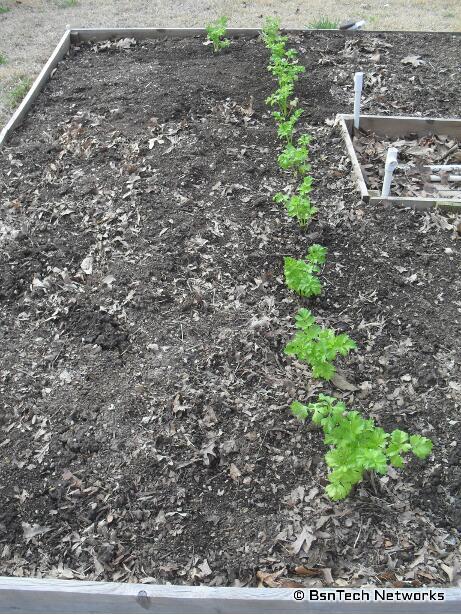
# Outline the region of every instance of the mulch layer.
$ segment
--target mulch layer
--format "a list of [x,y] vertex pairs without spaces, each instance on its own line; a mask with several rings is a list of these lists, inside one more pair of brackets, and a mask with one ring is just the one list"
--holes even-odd
[[[7,575],[185,584],[293,586],[378,584],[399,586],[456,585],[460,567],[461,491],[460,221],[453,217],[360,203],[342,139],[333,124],[336,113],[352,111],[354,71],[366,72],[363,113],[460,117],[460,36],[445,34],[324,33],[290,36],[307,70],[296,85],[300,106],[306,110],[299,128],[313,136],[311,153],[318,217],[303,231],[271,197],[294,180],[278,168],[276,130],[264,102],[275,84],[266,69],[269,55],[258,37],[235,38],[227,51],[215,56],[201,38],[81,45],[63,61],[0,157],[0,448],[0,573]],[[290,417],[291,400],[312,401],[322,391],[339,397],[388,430],[400,428],[432,438],[435,450],[427,461],[410,460],[403,470],[361,485],[347,500],[334,504],[324,494],[326,472],[322,434]],[[322,324],[351,335],[359,349],[340,361],[334,385],[314,380],[308,368],[282,353],[294,330],[294,315],[302,305],[312,310]],[[283,285],[283,256],[302,257],[314,241],[329,250],[322,276],[325,292],[317,299],[301,299]],[[411,53],[425,63],[401,63]]]

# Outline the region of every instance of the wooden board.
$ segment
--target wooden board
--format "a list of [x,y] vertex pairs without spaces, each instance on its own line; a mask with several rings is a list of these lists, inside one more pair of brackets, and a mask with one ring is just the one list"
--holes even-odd
[[[7,613],[153,613],[265,613],[276,614],[311,613],[461,613],[461,590],[456,588],[442,590],[438,588],[434,591],[444,591],[444,601],[409,601],[404,603],[394,600],[385,602],[371,601],[352,602],[341,599],[330,601],[313,600],[306,587],[304,600],[294,600],[294,589],[216,588],[201,586],[180,586],[55,580],[0,577],[0,613]],[[418,593],[421,589],[404,589],[409,594]],[[316,588],[331,592],[336,590],[329,588]],[[367,588],[372,598],[374,588]]]
[[358,161],[351,137],[350,130],[346,122],[345,116],[341,115],[337,115],[336,123],[339,127],[342,136],[345,142],[347,151],[351,160],[352,166],[359,192],[360,191],[362,199],[367,203],[369,199],[369,195],[365,180],[364,180],[360,165]]
[[[72,36],[72,42],[85,41],[97,41],[106,40],[109,38],[122,38],[126,37],[138,40],[153,38],[197,36],[206,34],[205,28],[137,28],[72,28],[71,32]],[[360,36],[360,31],[354,30],[346,30],[334,29],[330,30],[318,29],[290,29],[281,28],[282,33],[301,34],[308,34],[311,32],[320,32],[327,37],[329,32],[340,33],[345,36],[352,37],[358,35]],[[261,28],[228,28],[226,32],[231,36],[236,36],[245,34],[256,35],[260,34]],[[451,34],[454,36],[461,36],[461,32],[430,32],[430,34]],[[372,31],[378,34],[394,34],[394,31]],[[416,34],[414,33],[422,34],[422,31],[399,31],[400,34],[408,33]]]
[[[133,38],[137,40],[164,38],[178,38],[200,36],[206,36],[206,28],[96,28],[80,28],[71,30],[71,42],[76,43],[84,41],[100,41],[117,38]],[[256,36],[260,34],[261,29],[249,28],[229,28],[226,31],[227,36],[252,35]]]
[[380,205],[394,205],[404,207],[409,207],[421,211],[428,211],[434,209],[439,209],[445,211],[450,211],[456,213],[461,213],[461,201],[453,199],[441,199],[409,197],[389,197],[385,198],[379,197],[371,197],[369,200],[370,203]]
[[[363,201],[378,204],[388,204],[411,208],[424,211],[435,209],[448,211],[461,212],[461,201],[451,198],[395,197],[391,196],[384,199],[372,191],[368,190],[355,150],[352,139],[353,131],[353,114],[338,114],[335,123],[339,128],[351,161],[353,173]],[[461,120],[454,118],[443,119],[439,118],[423,118],[403,116],[393,116],[361,115],[360,120],[360,127],[364,130],[372,132],[385,137],[397,138],[410,134],[414,134],[419,137],[431,134],[441,134],[448,135],[461,140]]]
[[[360,128],[377,134],[386,137],[396,138],[411,134],[421,137],[426,135],[433,134],[448,135],[454,138],[461,140],[461,120],[456,118],[431,118],[408,116],[392,116],[370,115],[362,115],[360,118]],[[341,114],[341,118],[345,121],[349,134],[353,136],[353,115],[345,114]]]
[[[373,132],[384,137],[389,137],[396,138],[411,134],[421,137],[431,134],[448,135],[461,140],[461,120],[454,118],[416,117],[412,117],[404,115],[400,116],[374,115],[360,115],[360,128],[367,131]],[[350,134],[353,135],[353,128],[354,116],[347,114],[340,114],[345,123]]]

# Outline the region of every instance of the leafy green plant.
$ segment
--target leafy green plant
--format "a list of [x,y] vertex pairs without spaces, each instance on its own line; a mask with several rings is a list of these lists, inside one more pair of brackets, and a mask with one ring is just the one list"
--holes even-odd
[[0,5],[0,14],[4,14],[10,11],[10,7],[4,5]]
[[272,56],[268,69],[277,79],[280,87],[286,84],[294,84],[294,82],[298,80],[300,74],[305,73],[305,67],[297,63],[297,60],[293,61],[297,54],[296,50],[288,50],[283,56],[279,57]]
[[265,101],[268,106],[273,107],[278,107],[279,110],[278,115],[281,120],[285,120],[288,116],[290,112],[290,96],[293,94],[294,86],[295,85],[286,83],[271,94]]
[[279,138],[287,141],[287,143],[292,144],[294,129],[296,124],[303,113],[303,109],[296,109],[289,117],[288,119],[280,121],[278,125],[277,133]]
[[304,197],[300,195],[294,195],[290,196],[279,193],[274,198],[274,202],[285,202],[285,206],[288,216],[297,219],[301,227],[305,227],[318,210],[311,204],[310,199]]
[[327,248],[315,243],[309,249],[306,259],[295,259],[291,257],[285,257],[284,262],[284,271],[287,287],[300,295],[304,297],[317,296],[321,294],[322,289],[322,285],[319,279],[315,274],[319,272],[321,267],[325,262],[327,252]]
[[338,29],[339,23],[337,20],[333,20],[326,17],[322,17],[315,21],[309,23],[307,27],[309,29]]
[[309,152],[308,147],[310,140],[310,135],[302,135],[298,140],[296,146],[291,143],[287,144],[278,157],[278,165],[284,170],[290,170],[298,174],[306,175],[310,170],[310,165],[308,164]]
[[286,49],[286,44],[288,37],[279,35],[279,25],[278,21],[269,19],[266,23],[266,25],[262,32],[263,39],[266,45],[271,51],[271,55],[268,69],[272,74],[278,78],[280,87],[286,83],[292,83],[297,79],[297,75],[305,70],[304,67],[297,64],[297,51],[293,49]]
[[317,212],[317,208],[312,205],[309,199],[300,195],[294,195],[290,196],[279,193],[274,196],[274,202],[284,202],[288,216],[297,219],[301,227],[306,226],[310,220]]
[[411,451],[417,458],[424,459],[432,452],[432,440],[419,435],[411,435],[398,429],[388,433],[375,425],[372,419],[365,420],[356,410],[347,411],[345,404],[332,397],[320,394],[317,402],[305,405],[296,400],[291,406],[292,414],[303,422],[310,416],[314,424],[322,427],[325,437],[324,442],[331,447],[325,457],[326,464],[331,470],[328,475],[327,495],[333,500],[340,500],[346,498],[356,484],[363,480],[364,472],[376,472],[382,475],[387,473],[389,465],[400,468],[404,465],[404,456]]
[[276,18],[268,17],[265,22],[264,26],[261,33],[262,38],[266,46],[270,48],[274,46],[278,42],[282,39],[282,40],[286,41],[288,37],[281,37],[279,32],[280,26],[280,22]]
[[336,371],[333,362],[338,354],[345,356],[352,350],[356,348],[355,342],[346,334],[336,335],[333,329],[325,328],[316,324],[315,318],[309,310],[303,308],[298,311],[296,318],[296,326],[298,331],[286,346],[284,352],[290,356],[296,356],[297,359],[310,365],[314,377],[329,380],[333,377]]
[[16,107],[20,103],[27,93],[31,86],[33,81],[30,77],[26,76],[20,78],[19,82],[13,87],[9,94],[9,102],[12,107]]
[[274,197],[274,201],[278,203],[284,203],[287,213],[291,217],[296,218],[303,228],[318,211],[311,203],[309,196],[308,196],[312,189],[312,177],[306,176],[298,187],[297,190],[297,194],[291,196],[283,193],[277,193]]
[[213,45],[213,51],[218,52],[225,48],[229,47],[231,40],[223,38],[225,36],[228,22],[227,17],[223,16],[213,23],[207,25],[206,28],[208,41],[210,41]]
[[6,64],[6,56],[4,54],[0,53],[0,65]]

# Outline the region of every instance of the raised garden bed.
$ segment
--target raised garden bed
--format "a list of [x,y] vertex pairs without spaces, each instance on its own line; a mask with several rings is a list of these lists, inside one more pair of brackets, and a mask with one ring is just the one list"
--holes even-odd
[[457,212],[461,209],[461,150],[459,146],[461,137],[461,120],[417,117],[361,116],[359,130],[354,129],[353,115],[338,114],[337,120],[349,153],[359,189],[363,199],[377,203],[383,201],[382,190],[385,168],[386,155],[391,147],[397,150],[398,165],[392,177],[392,192],[385,199],[388,203],[415,208],[421,210],[437,209]]
[[[0,528],[1,574],[77,579],[274,587],[377,584],[412,587],[456,584],[461,516],[460,483],[459,219],[359,202],[341,136],[332,127],[335,114],[350,110],[353,72],[367,70],[365,113],[459,117],[459,38],[453,35],[308,33],[290,38],[307,70],[296,86],[304,114],[301,126],[314,137],[311,153],[318,217],[304,232],[271,199],[288,181],[277,165],[275,130],[264,101],[273,88],[265,50],[256,35],[239,36],[224,53],[215,56],[200,38],[113,43],[82,43],[71,49],[18,131],[3,149],[0,164],[2,221],[0,273],[2,446]],[[325,471],[322,434],[297,423],[287,411],[292,399],[313,400],[320,389],[342,398],[388,430],[397,427],[429,436],[434,442],[433,456],[374,482],[364,483],[343,503],[333,503],[324,495]],[[302,306],[311,308],[324,324],[351,334],[359,349],[338,363],[340,377],[327,387],[312,379],[309,369],[282,354],[293,331],[293,314]],[[302,257],[314,241],[324,244],[330,253],[322,275],[325,291],[318,299],[299,299],[283,283],[283,256]],[[416,69],[400,62],[410,50],[427,61]]]

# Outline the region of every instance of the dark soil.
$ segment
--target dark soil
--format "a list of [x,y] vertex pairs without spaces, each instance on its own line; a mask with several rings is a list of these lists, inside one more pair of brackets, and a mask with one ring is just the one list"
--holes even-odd
[[[276,586],[380,583],[398,585],[455,584],[460,556],[461,505],[460,243],[454,218],[365,205],[359,201],[344,146],[331,121],[336,113],[351,111],[353,72],[367,72],[364,112],[460,116],[459,36],[441,35],[311,33],[292,40],[308,70],[298,83],[300,106],[306,109],[301,129],[314,135],[311,151],[318,217],[304,232],[271,199],[293,179],[278,169],[276,132],[263,100],[275,87],[266,68],[268,54],[258,38],[233,40],[230,50],[215,56],[200,38],[122,46],[107,44],[72,49],[1,156],[0,294],[1,356],[0,572],[9,575],[227,585],[263,583]],[[321,391],[332,393],[388,429],[399,427],[434,439],[434,453],[427,461],[410,461],[404,470],[362,485],[346,502],[332,503],[324,494],[326,471],[321,433],[294,421],[288,409],[292,399],[312,400]],[[349,333],[359,349],[337,364],[341,378],[329,386],[312,379],[308,368],[284,356],[283,347],[293,332],[294,314],[305,304],[324,324]],[[284,287],[283,255],[303,256],[312,242],[323,243],[330,252],[322,276],[325,292],[316,300],[302,300]],[[416,69],[399,61],[412,52],[427,62]]]

